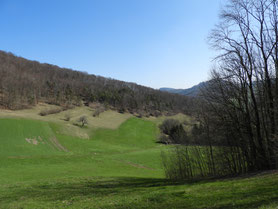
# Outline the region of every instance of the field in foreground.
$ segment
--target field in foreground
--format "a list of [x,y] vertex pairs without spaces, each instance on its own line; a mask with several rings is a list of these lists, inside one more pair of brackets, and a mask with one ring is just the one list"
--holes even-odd
[[237,179],[221,180],[209,182],[188,183],[176,182],[171,183],[163,179],[120,177],[112,177],[68,178],[57,180],[42,181],[35,183],[21,183],[2,186],[0,199],[1,203],[1,208],[101,208],[105,209],[114,208],[155,208],[159,209],[164,208],[187,208],[192,209],[199,208],[228,209],[236,208],[241,209],[259,208],[262,209],[273,209],[278,207],[278,191],[277,187],[278,181],[278,174],[275,173]]
[[[99,125],[103,123],[103,118],[94,119],[95,127],[99,126],[99,128],[90,127],[81,129],[76,126],[74,130],[80,130],[81,136],[84,132],[88,137],[81,138],[74,134],[67,128],[68,124],[59,121],[59,116],[52,116],[51,120],[28,119],[13,117],[0,119],[0,208],[145,208],[255,208],[278,208],[278,173],[273,172],[264,175],[248,176],[250,177],[223,180],[191,183],[185,182],[170,182],[164,179],[160,155],[161,151],[166,149],[166,146],[155,143],[158,131],[156,121],[127,117],[117,127],[106,128]],[[118,115],[109,111],[105,117],[109,118],[113,121],[117,120]]]

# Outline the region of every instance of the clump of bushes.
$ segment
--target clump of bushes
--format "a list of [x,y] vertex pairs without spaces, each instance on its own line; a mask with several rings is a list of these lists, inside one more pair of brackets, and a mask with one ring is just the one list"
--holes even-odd
[[88,124],[88,121],[86,116],[82,116],[78,119],[78,123],[79,122],[81,127],[84,127],[85,124]]
[[98,117],[101,113],[105,111],[105,108],[102,106],[100,106],[96,108],[93,114],[93,117]]
[[119,108],[118,111],[118,113],[124,114],[126,112],[125,108]]
[[93,112],[92,116],[94,117],[98,117],[102,112],[106,111],[108,107],[98,102],[93,102],[95,103],[89,103],[88,106],[95,111]]
[[171,119],[167,119],[159,126],[161,133],[161,137],[160,135],[159,141],[160,143],[169,144],[186,144],[188,141],[188,137],[186,132],[183,127],[182,123],[177,120]]
[[74,107],[73,105],[65,105],[67,106],[58,107],[50,109],[47,109],[40,111],[39,115],[41,116],[45,116],[47,115],[61,113],[59,112],[65,111],[71,109],[75,108]]
[[39,114],[40,116],[44,116],[52,114],[56,114],[61,112],[64,110],[61,108],[52,108],[54,109],[50,109],[42,110]]
[[72,116],[68,113],[65,114],[65,119],[63,120],[67,121],[70,121],[71,117]]
[[150,116],[157,117],[161,116],[162,114],[159,110],[155,110],[151,112],[150,115]]

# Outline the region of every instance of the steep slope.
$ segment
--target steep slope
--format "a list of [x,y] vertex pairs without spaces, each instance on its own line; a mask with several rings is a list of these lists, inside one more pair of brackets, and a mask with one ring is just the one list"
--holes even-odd
[[41,102],[65,106],[85,104],[88,105],[93,102],[98,102],[103,104],[107,107],[115,109],[121,112],[139,113],[143,115],[157,114],[163,112],[187,112],[191,104],[189,99],[183,96],[176,95],[131,83],[116,80],[93,75],[89,75],[85,73],[59,67],[54,65],[44,64],[38,62],[25,59],[6,52],[0,51],[0,108],[9,109],[20,109],[34,105]]

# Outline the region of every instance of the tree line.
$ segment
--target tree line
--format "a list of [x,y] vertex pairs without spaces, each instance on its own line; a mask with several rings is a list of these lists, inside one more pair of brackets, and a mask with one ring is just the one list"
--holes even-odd
[[124,82],[99,76],[91,75],[86,73],[58,67],[54,65],[46,64],[28,60],[0,50],[0,108],[20,109],[32,106],[40,102],[44,102],[64,106],[85,104],[88,105],[93,102],[97,102],[121,112],[139,113],[143,115],[159,115],[163,113],[167,113],[172,114],[178,112],[190,112],[189,109],[192,105],[192,100],[184,96],[176,95],[164,92],[132,83]]
[[200,176],[212,176],[235,175],[248,172],[277,169],[278,165],[278,13],[277,8],[278,4],[277,0],[229,0],[221,12],[219,23],[211,33],[209,37],[209,43],[219,54],[215,59],[215,65],[211,73],[211,79],[208,85],[202,89],[202,100],[195,112],[199,122],[192,132],[192,136],[198,146],[177,148],[166,164],[167,175],[171,178],[190,178]]

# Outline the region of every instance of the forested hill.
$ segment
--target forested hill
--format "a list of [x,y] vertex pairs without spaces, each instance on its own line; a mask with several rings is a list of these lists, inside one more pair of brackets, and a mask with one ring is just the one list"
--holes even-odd
[[88,104],[92,102],[98,102],[104,104],[109,107],[120,111],[139,112],[147,114],[155,114],[181,112],[188,112],[188,108],[191,106],[192,100],[184,96],[163,92],[135,84],[93,75],[89,75],[86,73],[63,68],[53,65],[40,63],[36,61],[31,61],[0,50],[0,107],[8,109],[19,109],[29,107],[39,102],[43,102],[65,106],[68,105],[79,105],[82,103]]

